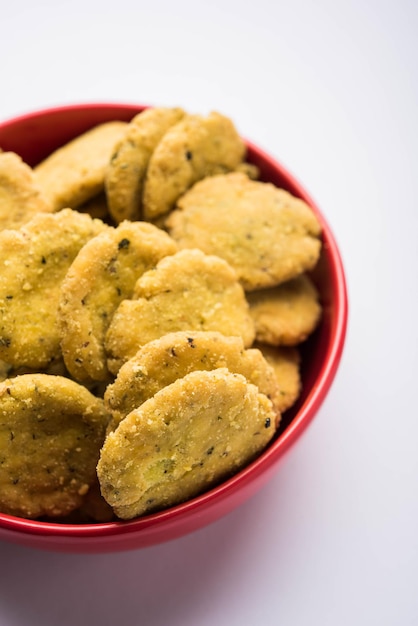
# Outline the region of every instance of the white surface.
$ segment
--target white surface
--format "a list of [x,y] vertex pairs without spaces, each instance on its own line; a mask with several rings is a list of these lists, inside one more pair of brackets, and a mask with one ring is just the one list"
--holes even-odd
[[212,526],[169,544],[128,553],[91,556],[51,554],[0,543],[0,622],[1,626],[110,625],[191,626],[418,625],[418,482],[417,350],[418,208],[417,204],[418,6],[414,1],[358,0],[228,1],[156,0],[145,4],[139,0],[54,2],[50,0],[17,0],[2,4],[0,45],[1,75],[0,120],[46,105],[84,101],[124,101],[183,106],[202,113],[214,108],[232,116],[241,132],[279,158],[303,183],[326,215],[340,244],[346,266],[351,305],[349,330],[344,358],[332,391],[309,431],[287,457],[268,486],[244,506]]

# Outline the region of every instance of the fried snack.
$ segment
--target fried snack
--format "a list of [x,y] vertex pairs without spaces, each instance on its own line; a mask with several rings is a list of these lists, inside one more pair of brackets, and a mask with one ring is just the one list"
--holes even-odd
[[112,154],[115,145],[120,139],[127,125],[125,122],[114,121],[101,124],[81,135],[57,150],[34,168],[38,183],[55,211],[68,207],[75,209],[104,190],[104,181],[105,171]]
[[176,245],[169,235],[148,223],[140,222],[133,223],[125,221],[116,228],[109,228],[88,242],[82,249],[72,264],[62,284],[58,312],[58,323],[60,332],[62,353],[68,370],[75,379],[82,382],[97,381],[105,381],[109,377],[104,346],[105,336],[113,315],[121,301],[132,296],[136,281],[144,272],[151,269],[166,255],[175,253],[177,249]]
[[18,228],[29,221],[37,212],[49,212],[51,208],[36,182],[33,170],[16,154],[12,152],[0,152],[0,230]]
[[95,482],[97,461],[104,438],[107,416],[102,400],[97,399],[83,387],[66,378],[41,374],[27,374],[0,383],[0,510],[4,513],[30,518],[45,516],[57,517],[66,515],[80,506],[91,485]]
[[248,463],[268,444],[275,432],[275,416],[270,400],[242,376],[223,369],[208,371],[195,371],[169,385],[128,415],[113,432],[108,435],[103,446],[97,468],[102,493],[119,518],[128,519],[182,502],[212,487]]
[[142,219],[142,197],[144,180],[150,158],[157,145],[170,127],[179,122],[184,115],[184,111],[179,108],[157,108],[145,109],[132,119],[125,132],[123,137],[116,147],[107,169],[105,179],[105,186],[110,213],[117,224],[126,219],[135,220]]
[[188,115],[181,121],[168,130],[155,149],[150,159],[146,176],[143,195],[143,210],[145,219],[151,220],[170,211],[174,206],[178,198],[197,181],[203,178],[235,169],[243,160],[246,152],[245,145],[230,119],[213,111],[206,117],[198,115]]
[[53,360],[60,357],[60,339],[56,319],[61,283],[70,265],[80,249],[87,241],[106,228],[102,222],[91,218],[70,209],[65,209],[55,214],[38,214],[19,230],[5,230],[0,232],[0,308],[1,312],[0,327],[0,358],[14,367],[26,367],[36,369],[44,369]]
[[211,177],[199,182],[179,199],[176,210],[168,217],[166,224],[171,235],[179,244],[180,248],[198,248],[209,254],[215,254],[225,259],[235,270],[245,289],[249,291],[261,288],[271,287],[291,279],[314,267],[319,257],[321,246],[320,238],[321,228],[316,216],[306,203],[269,183],[253,181],[242,173],[232,173],[224,175]]
[[277,346],[283,345],[288,346],[296,345],[305,340],[315,330],[321,315],[321,306],[319,302],[319,294],[313,282],[307,275],[304,274],[292,280],[272,288],[247,293],[247,299],[250,305],[250,312],[254,320],[256,332],[256,340],[265,343]]
[[[231,372],[241,374],[251,383],[256,385],[260,391],[272,400],[274,408],[280,399],[280,391],[274,371],[257,349],[245,349],[241,337],[227,337],[217,332],[191,331],[181,331],[170,333],[143,346],[134,357],[122,366],[114,383],[108,386],[105,395],[105,403],[113,418],[108,430],[114,430],[122,419],[161,389],[193,371],[211,370],[224,367]],[[280,415],[279,411],[275,423],[279,423]]]
[[295,403],[301,393],[302,385],[300,371],[300,354],[297,348],[287,347],[278,348],[258,343],[254,345],[260,350],[267,361],[274,369],[280,389],[280,395],[277,406],[282,414]]
[[243,290],[237,280],[234,272],[227,263],[218,257],[206,255],[198,250],[185,250],[161,260],[153,271],[147,272],[137,280],[132,300],[123,300],[116,311],[110,324],[105,345],[108,356],[108,366],[113,375],[117,373],[123,363],[133,356],[141,346],[170,332],[182,330],[197,330],[218,331],[225,335],[241,336],[246,347],[250,346],[254,338],[254,326]]

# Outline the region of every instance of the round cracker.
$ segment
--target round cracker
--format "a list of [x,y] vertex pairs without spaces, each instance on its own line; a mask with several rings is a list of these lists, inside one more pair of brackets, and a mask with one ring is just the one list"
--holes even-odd
[[305,271],[313,268],[318,260],[321,247],[320,236],[321,228],[316,216],[306,203],[269,183],[251,180],[242,173],[231,173],[224,175],[211,177],[199,182],[178,200],[178,208],[167,218],[166,225],[171,235],[179,244],[180,248],[198,248],[209,254],[215,254],[225,259],[235,270],[244,287],[248,291],[266,287],[271,287],[293,278]]
[[57,517],[65,515],[80,506],[91,485],[95,482],[97,463],[100,449],[104,439],[107,417],[103,402],[91,394],[83,387],[68,379],[44,374],[27,374],[0,383],[0,510],[5,513],[30,518],[45,516]]
[[156,147],[150,159],[146,176],[143,195],[143,207],[144,217],[151,220],[166,213],[173,208],[178,198],[198,180],[221,172],[234,170],[245,156],[245,145],[231,120],[215,111],[205,117],[198,115],[189,115],[168,130]]
[[267,361],[274,369],[280,390],[280,394],[277,398],[277,406],[282,414],[293,405],[299,397],[302,389],[302,384],[300,372],[300,354],[297,348],[287,347],[276,348],[271,346],[257,343],[256,346],[260,350]]
[[168,108],[158,107],[144,110],[132,119],[128,126],[122,139],[116,147],[106,171],[105,186],[111,216],[118,223],[126,219],[137,220],[141,218],[142,212],[142,195],[145,176],[150,158],[154,150],[166,132],[184,116],[184,111],[179,108]]
[[225,261],[217,257],[203,254],[200,250],[184,250],[161,260],[153,271],[146,272],[136,283],[133,299],[122,301],[112,318],[106,338],[106,350],[109,356],[108,365],[111,372],[116,374],[123,363],[133,356],[141,346],[170,332],[185,330],[197,330],[218,331],[225,335],[242,336],[245,346],[250,346],[254,338],[254,327],[243,289],[237,280],[234,272]]
[[[143,346],[134,357],[122,366],[114,383],[108,386],[105,395],[105,403],[113,418],[108,430],[114,430],[123,418],[164,387],[193,371],[211,370],[224,367],[231,372],[241,374],[251,383],[256,385],[261,393],[270,398],[275,406],[280,396],[280,390],[273,369],[266,361],[259,350],[253,349],[246,350],[241,337],[227,337],[217,332],[193,331],[181,331],[170,333]],[[276,419],[276,425],[280,417],[279,412]]]
[[104,346],[104,339],[112,317],[121,301],[132,296],[136,281],[144,272],[154,267],[162,257],[176,253],[177,247],[168,234],[148,223],[140,222],[131,223],[126,221],[121,223],[117,228],[110,228],[89,241],[82,249],[72,264],[62,284],[58,314],[63,357],[69,372],[79,381],[104,381],[109,377]]
[[239,374],[233,374],[224,368],[210,371],[195,371],[169,385],[128,415],[114,432],[108,435],[102,449],[97,469],[103,495],[120,518],[127,519],[176,504],[205,491],[248,463],[268,444],[275,432],[274,421],[275,417],[270,400]]
[[319,302],[319,294],[312,280],[305,274],[273,288],[246,293],[250,308],[250,312],[255,324],[256,334],[256,340],[265,343],[277,346],[283,345],[288,346],[296,345],[304,341],[316,328],[321,316],[321,306]]
[[38,165],[34,169],[37,181],[45,195],[55,211],[67,207],[76,208],[104,190],[105,171],[114,149],[115,144],[119,141],[127,125],[124,121],[113,121],[99,125],[77,137],[54,152]]
[[12,152],[2,152],[0,155],[0,230],[18,228],[29,221],[37,212],[47,212],[51,211],[51,207],[42,193],[36,182],[33,170],[16,154]]
[[0,358],[15,367],[27,367],[35,369],[44,369],[51,361],[60,357],[60,336],[58,327],[56,322],[61,283],[69,267],[79,251],[86,242],[107,227],[100,221],[70,209],[65,209],[55,214],[38,214],[19,230],[5,230],[0,233],[0,308],[1,312],[0,331]]

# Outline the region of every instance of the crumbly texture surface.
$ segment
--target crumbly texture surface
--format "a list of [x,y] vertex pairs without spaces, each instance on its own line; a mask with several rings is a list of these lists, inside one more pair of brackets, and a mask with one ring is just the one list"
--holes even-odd
[[235,270],[244,287],[248,291],[277,285],[313,268],[319,257],[321,246],[321,227],[314,213],[306,203],[269,183],[251,180],[241,172],[206,178],[195,185],[177,201],[177,208],[168,218],[166,224],[170,233],[179,244],[180,248],[198,248],[209,254],[215,254],[225,259]]
[[36,182],[33,170],[16,154],[12,152],[0,152],[0,230],[7,229],[15,229],[26,223],[38,212],[50,212],[51,206],[47,201]]
[[0,358],[14,367],[45,368],[51,361],[60,357],[60,337],[57,321],[57,311],[60,294],[60,285],[69,267],[79,251],[87,241],[106,228],[102,222],[70,209],[66,209],[56,214],[38,214],[19,230],[3,230],[0,234]]
[[116,147],[106,171],[105,186],[110,212],[116,224],[126,219],[137,220],[142,218],[142,196],[145,176],[150,158],[156,147],[167,131],[185,115],[184,111],[179,108],[169,108],[157,107],[144,110],[132,119],[127,128],[122,139]]
[[183,250],[160,261],[154,270],[145,273],[137,281],[132,299],[123,300],[114,314],[107,333],[105,345],[108,356],[108,367],[112,373],[117,374],[122,364],[134,355],[141,346],[170,332],[186,330],[198,330],[217,331],[223,334],[242,337],[246,347],[250,346],[254,338],[254,326],[244,292],[237,280],[235,273],[225,261],[215,256],[206,255],[198,250]]
[[107,416],[103,402],[88,392],[85,388],[66,378],[41,374],[27,374],[0,383],[0,510],[4,513],[30,518],[45,516],[60,517],[69,513],[78,507],[96,479],[96,465],[104,438]]
[[256,337],[258,341],[277,346],[284,345],[289,346],[296,345],[304,341],[315,329],[320,319],[321,313],[321,306],[319,300],[319,294],[313,282],[306,274],[300,276],[277,287],[247,293],[247,298],[250,305],[250,311],[255,324]]
[[67,368],[74,378],[82,382],[107,380],[109,376],[104,345],[106,333],[115,311],[122,300],[132,296],[136,281],[144,272],[155,267],[159,260],[176,252],[177,246],[168,234],[147,223],[124,221],[116,228],[109,228],[87,243],[77,256],[69,269],[61,286],[58,316],[62,351]]
[[251,461],[270,441],[275,431],[274,423],[275,415],[270,401],[241,375],[219,370],[193,372],[169,385],[128,415],[114,432],[110,433],[105,440],[97,470],[102,493],[119,517],[128,519],[184,501],[212,487]]
[[105,171],[116,144],[120,139],[127,126],[124,122],[115,121],[99,125],[76,138],[54,152],[38,165],[34,169],[37,181],[55,212],[65,207],[76,208],[104,190]]
[[187,115],[177,124],[168,130],[155,149],[150,159],[144,185],[143,204],[144,217],[151,220],[170,211],[174,206],[178,198],[198,180],[222,172],[234,170],[244,158],[246,150],[244,143],[230,119],[216,112],[212,112],[206,117],[199,115]]
[[101,124],[58,149],[32,170],[15,153],[0,153],[0,511],[17,516],[67,524],[91,524],[138,517],[187,501],[234,475],[264,451],[273,437],[286,428],[295,411],[282,415],[297,402],[301,391],[300,357],[295,347],[315,329],[321,313],[317,290],[307,277],[321,254],[321,226],[310,206],[264,180],[267,172],[246,161],[246,145],[230,119],[216,112],[206,116],[186,114],[181,108],[147,108],[127,123],[117,121]]
[[[174,333],[170,333],[143,346],[134,357],[122,366],[114,383],[108,386],[105,395],[105,403],[112,419],[108,430],[114,430],[123,418],[163,388],[193,371],[211,370],[224,367],[231,372],[241,374],[251,383],[256,385],[276,406],[280,398],[280,391],[273,368],[266,361],[258,349],[245,349],[241,337],[227,337],[217,332],[193,331],[180,331]],[[276,424],[281,416],[278,412]]]
[[277,403],[279,409],[282,413],[291,407],[299,397],[302,390],[302,384],[300,372],[300,354],[297,348],[287,347],[276,348],[276,347],[256,343],[255,345],[260,350],[267,361],[274,369],[280,390],[280,395]]

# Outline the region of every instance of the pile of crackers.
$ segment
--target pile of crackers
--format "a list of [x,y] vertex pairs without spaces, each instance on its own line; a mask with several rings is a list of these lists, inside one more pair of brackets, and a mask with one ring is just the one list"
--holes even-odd
[[295,403],[301,390],[299,345],[316,329],[322,315],[319,294],[309,274],[318,262],[321,250],[321,226],[308,204],[270,183],[260,181],[257,168],[246,160],[246,146],[230,118],[215,112],[205,116],[185,113],[181,108],[146,108],[128,123],[117,121],[101,124],[57,150],[33,169],[12,152],[0,152],[0,445],[0,512],[27,518],[90,523],[133,518],[179,504],[221,483],[256,458],[276,436],[283,413]]

